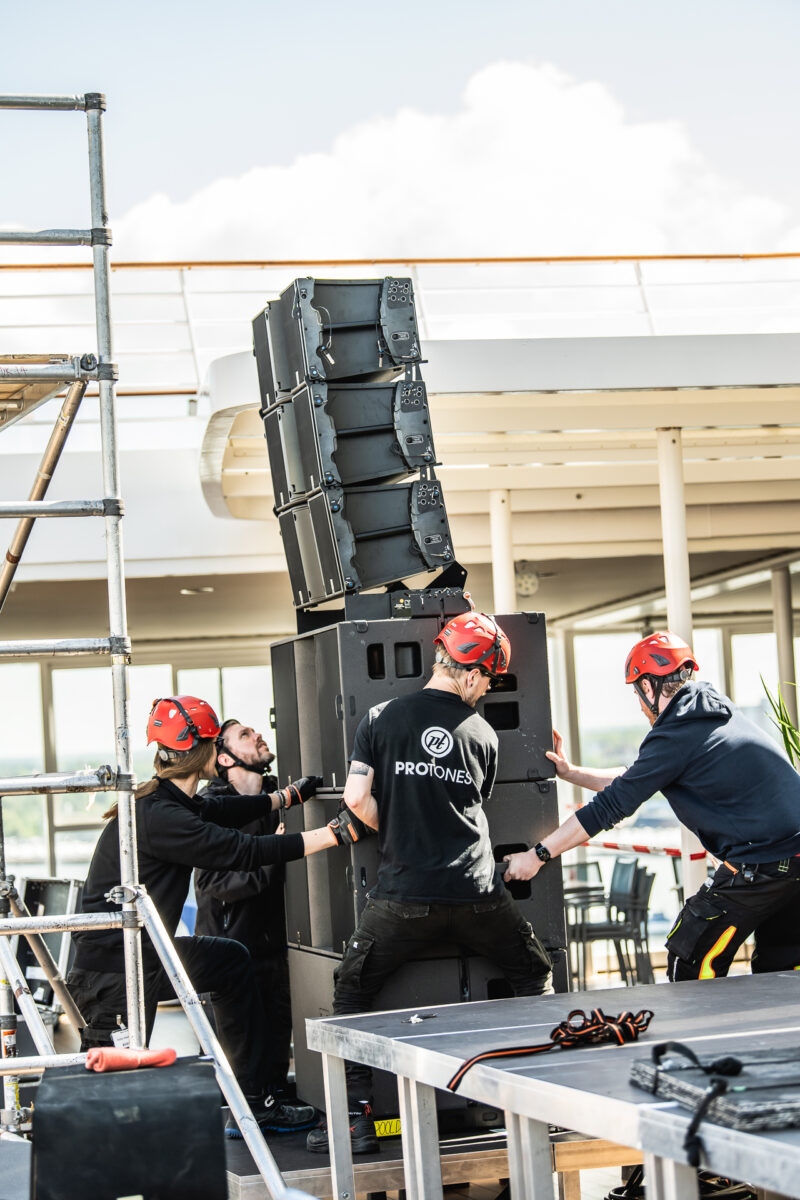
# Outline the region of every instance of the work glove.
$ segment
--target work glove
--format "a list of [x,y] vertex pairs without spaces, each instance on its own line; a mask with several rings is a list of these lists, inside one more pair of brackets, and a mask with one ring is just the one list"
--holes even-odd
[[323,783],[322,777],[302,777],[278,791],[281,810],[286,809],[294,805],[301,804],[315,796],[317,788]]
[[351,845],[360,841],[374,832],[370,827],[366,825],[342,802],[337,816],[327,824],[332,831],[339,845]]

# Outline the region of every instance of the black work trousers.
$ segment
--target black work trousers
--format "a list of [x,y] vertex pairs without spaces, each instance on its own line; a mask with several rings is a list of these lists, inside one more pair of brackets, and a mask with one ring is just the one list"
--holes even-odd
[[[196,991],[210,993],[219,1040],[242,1089],[249,1098],[261,1097],[266,1091],[267,1049],[261,999],[249,952],[240,942],[214,937],[179,937],[174,939],[174,945]],[[67,980],[69,990],[87,1022],[82,1034],[81,1050],[113,1044],[111,1035],[117,1027],[117,1016],[127,1025],[125,974],[72,968]],[[159,1000],[174,998],[175,993],[163,968],[144,966],[144,991],[146,1038],[149,1043]]]
[[257,982],[261,1005],[261,1020],[266,1031],[264,1076],[266,1092],[270,1095],[281,1095],[287,1091],[292,1031],[292,1020],[288,961],[284,954],[262,958],[253,958],[252,963]]
[[800,968],[800,858],[794,857],[782,861],[748,866],[744,864],[721,864],[709,885],[705,885],[687,901],[667,939],[669,979],[673,981],[726,976],[737,950],[750,934],[754,933],[755,948],[751,965],[753,974]]
[[[334,1014],[339,1015],[357,1014],[371,1009],[374,999],[390,975],[402,964],[418,956],[432,945],[447,945],[472,954],[484,956],[497,966],[517,995],[539,995],[551,989],[551,960],[532,928],[519,911],[506,891],[486,901],[462,904],[428,904],[369,899],[357,927],[349,940],[343,960],[335,973]],[[372,1073],[368,1066],[346,1063],[348,1097],[351,1109],[371,1099]]]

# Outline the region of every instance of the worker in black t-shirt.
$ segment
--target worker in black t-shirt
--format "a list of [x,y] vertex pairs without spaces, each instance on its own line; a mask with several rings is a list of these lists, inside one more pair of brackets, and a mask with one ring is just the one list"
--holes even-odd
[[[498,736],[474,708],[495,677],[507,673],[510,659],[509,639],[490,616],[475,612],[458,615],[438,634],[434,674],[422,691],[386,702],[370,710],[357,729],[338,832],[344,840],[357,840],[364,824],[378,831],[379,857],[377,881],[335,976],[334,1014],[347,1015],[367,1011],[391,972],[432,944],[447,943],[488,958],[503,973],[517,995],[538,995],[551,989],[551,963],[546,951],[512,900],[496,868],[482,802],[490,796],[496,772]],[[378,1146],[370,1104],[371,1070],[363,1065],[346,1064],[353,1153],[372,1153]],[[310,1132],[306,1143],[311,1151],[328,1152],[328,1133],[324,1125]]]

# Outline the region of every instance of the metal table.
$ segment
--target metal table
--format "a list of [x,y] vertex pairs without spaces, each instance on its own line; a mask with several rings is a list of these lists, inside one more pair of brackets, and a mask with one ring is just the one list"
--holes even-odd
[[[344,1057],[397,1074],[407,1200],[440,1200],[442,1193],[434,1088],[444,1087],[463,1061],[482,1051],[542,1042],[571,1009],[599,1007],[609,1014],[650,1008],[655,1013],[649,1030],[638,1043],[621,1047],[608,1045],[477,1064],[464,1078],[458,1093],[506,1111],[511,1192],[515,1200],[554,1200],[548,1123],[643,1150],[649,1200],[695,1200],[696,1173],[688,1164],[681,1144],[691,1117],[687,1109],[652,1097],[627,1082],[633,1060],[650,1054],[652,1043],[669,1040],[689,1041],[696,1052],[729,1053],[750,1049],[800,1044],[800,973],[786,973],[473,1003],[416,1010],[424,1021],[410,1024],[411,1010],[307,1021],[308,1046],[323,1053],[334,1197],[351,1200],[355,1195],[348,1127]],[[745,1135],[704,1121],[701,1130],[705,1168],[787,1196],[800,1197],[800,1130]]]

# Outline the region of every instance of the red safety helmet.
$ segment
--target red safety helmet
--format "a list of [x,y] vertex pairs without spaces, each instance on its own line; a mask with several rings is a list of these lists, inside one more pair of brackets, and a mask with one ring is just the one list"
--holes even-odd
[[643,675],[668,676],[688,665],[693,670],[699,669],[690,646],[684,640],[668,631],[657,632],[638,642],[629,653],[625,667],[625,683],[633,683]]
[[153,702],[147,725],[147,743],[156,742],[172,751],[187,751],[196,746],[199,740],[215,738],[220,732],[220,724],[215,712],[207,702],[194,696],[184,695],[176,697],[159,698]]
[[[643,702],[654,715],[658,715],[660,698],[664,683],[671,676],[688,679],[691,671],[699,669],[690,646],[683,639],[668,631],[659,631],[641,640],[629,652],[625,667],[625,682],[633,685]],[[654,693],[652,701],[648,698],[641,686],[641,680],[650,676]]]
[[434,639],[453,660],[467,668],[481,668],[492,676],[506,674],[509,668],[511,649],[509,639],[491,616],[477,612],[461,613],[451,620]]

